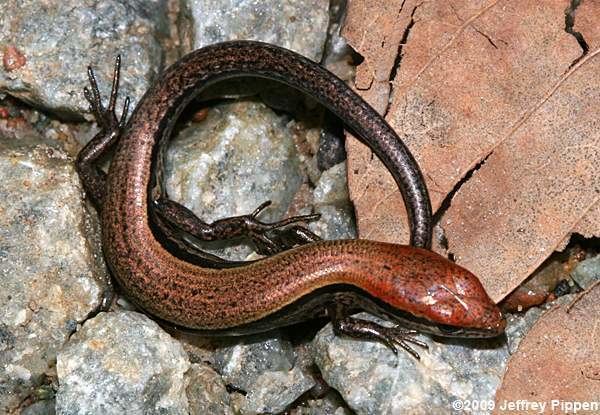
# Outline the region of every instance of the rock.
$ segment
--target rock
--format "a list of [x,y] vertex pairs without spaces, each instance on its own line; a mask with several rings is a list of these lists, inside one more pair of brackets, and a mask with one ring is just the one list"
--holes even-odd
[[[448,413],[455,398],[480,400],[493,399],[495,392],[501,381],[508,355],[507,349],[500,344],[492,348],[489,343],[456,339],[440,344],[425,336],[417,337],[429,344],[429,351],[418,350],[422,360],[417,360],[401,349],[397,357],[386,347],[378,343],[334,336],[330,324],[317,335],[313,343],[316,355],[316,362],[326,382],[340,393],[345,401],[358,414],[395,414],[406,413],[417,414]],[[383,321],[360,313],[357,317],[382,323]]]
[[[286,126],[285,118],[279,116],[262,104],[254,102],[235,102],[211,108],[206,119],[183,130],[171,144],[166,160],[166,186],[170,198],[185,205],[206,222],[233,216],[249,214],[265,201],[270,200],[274,203],[259,217],[266,222],[282,218],[302,182],[300,166],[293,140],[293,134]],[[226,255],[238,259],[243,259],[251,252],[248,247],[240,246]],[[223,250],[206,249],[223,256]]]
[[329,169],[323,172],[314,190],[314,201],[315,205],[349,205],[349,196],[346,179],[346,165],[344,161],[335,165]]
[[507,327],[505,331],[507,339],[507,346],[510,354],[515,353],[522,339],[526,336],[528,332],[535,323],[544,313],[546,311],[557,305],[561,305],[568,304],[575,298],[576,294],[569,294],[560,297],[552,302],[543,304],[539,307],[533,307],[529,309],[524,313],[520,314],[508,314],[507,319]]
[[[297,52],[316,62],[321,62],[327,35],[329,2],[317,0],[299,2],[291,0],[271,0],[258,2],[253,0],[188,0],[188,7],[193,26],[188,31],[194,32],[193,48],[197,49],[215,43],[231,40],[256,40],[284,47]],[[216,84],[203,94],[205,97],[226,96],[247,96],[260,94],[262,100],[272,108],[292,112],[306,103],[304,95],[281,83],[250,77]]]
[[245,398],[239,396],[234,401],[234,405],[242,414],[278,413],[284,410],[299,397],[314,386],[315,381],[295,365],[295,356],[290,342],[278,336],[270,338],[265,336],[274,336],[274,332],[266,335],[249,337],[242,343],[220,349],[216,353],[216,362],[217,370],[222,374],[224,381],[235,389],[246,393]]
[[189,381],[189,385],[186,389],[190,407],[190,414],[205,415],[203,414],[220,415],[234,415],[229,405],[230,398],[222,379],[214,370],[207,365],[203,364],[192,364],[191,368],[186,375]]
[[338,394],[332,391],[321,399],[313,399],[309,400],[302,405],[292,410],[290,415],[350,415],[352,414]]
[[34,403],[22,410],[21,415],[55,415],[55,404],[54,400],[43,400]]
[[101,91],[105,97],[110,91],[114,58],[120,53],[123,59],[120,97],[131,96],[132,108],[162,67],[163,55],[159,40],[169,34],[165,0],[135,1],[97,0],[84,2],[76,0],[59,1],[55,0],[45,1],[41,13],[39,0],[5,1],[0,16],[0,43],[4,46],[4,62],[8,59],[18,63],[0,67],[0,90],[42,109],[63,117],[80,119],[83,112],[88,111],[88,104],[83,97],[82,88],[88,85],[86,67],[91,64],[99,79]]
[[332,0],[330,3],[330,23],[328,31],[328,38],[325,52],[325,56],[322,63],[327,69],[335,74],[344,81],[349,82],[353,81],[355,76],[355,66],[353,63],[353,57],[356,53],[348,44],[340,32],[341,28],[346,12],[346,0]]
[[245,402],[240,409],[240,413],[251,415],[268,413],[269,414],[281,413],[291,404],[308,390],[315,384],[313,380],[305,375],[300,369],[295,367],[288,371],[263,372],[256,380],[256,382],[246,396]]
[[56,414],[84,414],[91,413],[114,414],[157,414],[161,413],[178,414],[188,414],[188,404],[185,390],[187,386],[184,376],[190,365],[182,346],[162,330],[158,325],[143,314],[131,312],[102,313],[86,322],[83,326],[70,340],[57,357],[57,370],[60,386],[56,396]]
[[276,333],[240,338],[233,338],[232,341],[241,339],[241,342],[235,342],[231,345],[220,348],[215,353],[215,367],[221,374],[226,384],[230,385],[235,389],[248,391],[262,373],[268,371],[289,371],[294,365],[294,354],[291,344]]
[[[265,200],[273,200],[274,204],[260,219],[272,221],[283,217],[303,179],[294,143],[294,134],[300,134],[292,123],[285,125],[286,117],[278,117],[263,105],[252,101],[219,106],[211,111],[201,127],[211,137],[203,141],[203,132],[194,137],[195,125],[174,141],[167,166],[176,166],[181,170],[167,180],[167,188],[171,198],[184,204],[206,221],[250,213]],[[255,39],[290,48],[318,62],[323,52],[329,19],[327,2],[252,2],[236,0],[223,1],[197,0],[188,4],[194,23],[194,48],[232,39]],[[259,95],[273,107],[294,113],[299,107],[304,107],[305,97],[281,84],[263,81],[253,78],[218,84],[201,95],[203,99],[219,96]],[[250,247],[238,246],[231,248],[232,243],[201,244],[204,250],[232,259],[246,259],[251,252]],[[331,223],[346,225],[350,216],[347,211],[324,208],[324,214],[330,217]],[[266,139],[272,142],[267,146],[262,146]]]
[[81,322],[100,304],[101,294],[106,287],[101,278],[107,276],[98,256],[101,247],[86,238],[91,222],[81,202],[82,192],[72,161],[60,149],[43,144],[40,137],[30,135],[22,138],[0,138],[0,282],[1,288],[0,303],[0,413],[11,412],[38,387],[53,377],[53,368],[57,351]]
[[332,240],[341,239],[352,239],[356,238],[356,226],[354,218],[354,210],[350,207],[342,207],[327,205],[324,205],[315,207],[315,213],[319,213],[321,216],[318,221],[309,224],[309,229],[324,239]]
[[321,218],[317,221],[310,224],[310,229],[324,239],[353,239],[357,237],[356,225],[354,219],[354,211],[349,198],[346,177],[346,163],[342,162],[323,172],[313,192],[315,211],[321,214]]
[[[385,414],[408,413],[414,414],[449,413],[453,400],[493,401],[497,389],[500,385],[509,356],[517,350],[519,342],[545,311],[557,305],[570,303],[575,295],[565,295],[550,303],[544,304],[541,308],[535,307],[520,315],[508,315],[506,335],[496,339],[433,339],[424,335],[419,335],[418,339],[426,342],[430,346],[428,351],[417,350],[422,358],[417,360],[401,350],[397,357],[386,347],[379,343],[334,336],[330,323],[318,333],[313,343],[316,363],[327,383],[338,391],[346,403],[358,414]],[[384,325],[391,324],[363,312],[355,317],[375,321]]]
[[571,274],[572,279],[581,287],[584,289],[586,289],[600,279],[600,254],[595,256],[587,259],[579,263]]
[[329,3],[318,0],[311,0],[300,2],[289,0],[271,0],[258,2],[254,0],[190,0],[189,5],[195,28],[194,48],[199,48],[203,46],[228,40],[246,39],[251,40],[258,40],[285,47],[302,54],[315,61],[320,61],[322,54],[327,32],[327,27],[329,20],[328,11]]
[[338,121],[334,119],[332,115],[326,115],[324,125],[321,131],[317,154],[316,156],[318,169],[322,171],[332,168],[335,165],[345,161],[346,157],[345,144],[343,129]]

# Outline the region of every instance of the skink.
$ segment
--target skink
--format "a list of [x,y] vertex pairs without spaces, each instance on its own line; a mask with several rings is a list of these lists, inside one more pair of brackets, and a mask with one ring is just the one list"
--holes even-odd
[[[399,323],[408,328],[445,336],[492,337],[504,332],[505,320],[476,277],[468,271],[429,250],[431,230],[431,210],[424,180],[412,155],[385,120],[342,81],[315,63],[291,51],[259,42],[235,41],[209,46],[190,53],[168,68],[143,96],[126,124],[127,100],[120,121],[114,113],[118,76],[118,67],[108,108],[103,109],[92,74],[92,92],[85,92],[102,130],[80,153],[77,163],[86,191],[99,206],[104,256],[114,276],[128,297],[145,311],[161,320],[206,334],[239,335],[260,332],[325,315],[333,321],[335,333],[382,342],[396,352],[396,344],[411,351],[406,342],[420,343],[409,336],[414,332],[397,327],[389,328],[347,316],[350,311],[362,309]],[[189,102],[210,84],[238,76],[262,77],[287,84],[308,94],[334,113],[372,149],[390,171],[399,186],[407,208],[413,247],[363,240],[321,241],[305,244],[249,264],[223,269],[208,268],[180,259],[161,243],[159,232],[153,231],[149,207],[160,195],[160,173],[154,174],[153,169],[160,168],[160,148],[168,138],[178,117]],[[94,165],[98,158],[116,143],[116,149],[107,177]]]

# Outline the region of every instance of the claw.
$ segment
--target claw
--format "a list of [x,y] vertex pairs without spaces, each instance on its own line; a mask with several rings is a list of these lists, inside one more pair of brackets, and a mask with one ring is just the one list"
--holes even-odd
[[155,212],[172,227],[182,232],[204,241],[212,241],[244,236],[250,238],[259,254],[269,256],[292,248],[296,246],[320,240],[320,238],[309,230],[296,223],[318,218],[319,214],[314,214],[295,217],[272,223],[264,223],[256,218],[270,205],[272,201],[265,201],[256,208],[251,214],[220,219],[209,224],[203,221],[186,207],[160,196],[154,200]]
[[259,253],[265,255],[271,255],[291,248],[297,245],[301,245],[322,239],[306,228],[297,224],[315,220],[319,218],[321,214],[310,214],[297,216],[288,218],[272,223],[263,223],[256,218],[273,202],[267,200],[257,207],[251,214],[247,216],[245,221],[248,234],[253,241]]
[[117,57],[108,109],[104,109],[95,74],[91,66],[86,67],[89,85],[83,88],[83,94],[89,105],[89,111],[94,116],[99,128],[99,132],[86,145],[79,153],[77,157],[76,165],[86,192],[98,208],[102,206],[105,194],[106,174],[95,165],[99,158],[103,155],[118,142],[128,113],[129,99],[125,99],[124,111],[118,120],[114,110],[119,83],[120,57]]
[[272,201],[271,200],[267,200],[257,207],[250,215],[251,218],[255,218],[265,209],[272,204]]
[[[401,341],[397,343],[407,352],[412,355],[415,359],[420,360],[420,355],[412,348],[404,342],[402,341]],[[393,352],[396,354],[397,356],[397,352]]]
[[271,225],[273,229],[283,227],[293,223],[302,222],[306,222],[318,220],[322,216],[318,212],[313,214],[301,215],[287,218],[277,222],[272,223]]
[[113,73],[112,87],[109,99],[108,107],[104,108],[99,90],[98,83],[93,68],[88,66],[87,71],[89,83],[89,87],[83,87],[84,96],[90,106],[90,110],[94,115],[99,126],[105,130],[109,130],[120,129],[124,127],[129,110],[130,101],[129,96],[125,99],[121,116],[117,119],[115,112],[116,103],[120,79],[120,71],[121,59],[119,54],[116,58]]
[[428,350],[429,348],[428,344],[422,341],[416,339],[409,336],[407,336],[401,341],[405,342],[409,342],[413,344],[417,345],[423,348]]
[[87,70],[88,74],[88,78],[90,85],[92,89],[91,95],[88,88],[84,88],[84,94],[90,103],[91,105],[95,106],[97,111],[101,114],[104,110],[101,100],[100,94],[95,74],[91,66],[88,66]]
[[117,93],[119,84],[120,74],[120,69],[121,59],[120,55],[117,55],[113,72],[113,79],[111,91],[108,108],[106,109],[110,112],[113,112],[115,109]]
[[[382,328],[381,333],[386,339],[386,346],[388,342],[392,342],[398,345],[414,357],[419,360],[420,358],[419,354],[407,343],[411,343],[427,350],[429,350],[428,344],[420,340],[414,338],[413,336],[419,333],[419,332],[415,330],[405,329],[397,326],[390,328]],[[395,348],[390,347],[395,354],[396,354]]]
[[127,117],[129,109],[130,102],[130,98],[127,96],[125,100],[120,120],[119,121],[119,127],[122,128],[124,127]]
[[[302,215],[287,218],[279,221],[268,224],[260,223],[265,231],[273,230],[279,228],[284,227],[291,224],[301,222],[306,222],[313,221],[319,219],[321,215],[317,213],[312,214]],[[250,219],[255,220],[259,214],[272,204],[271,200],[267,200],[260,205],[249,215]]]
[[327,312],[331,319],[333,326],[334,332],[339,335],[346,335],[351,337],[381,342],[387,347],[396,355],[398,354],[398,349],[396,345],[403,349],[416,359],[420,359],[419,354],[407,343],[411,343],[428,349],[428,347],[424,342],[410,337],[418,333],[414,330],[409,330],[398,327],[385,327],[375,322],[358,319],[351,317],[345,317],[345,313],[343,305],[337,304],[329,306]]

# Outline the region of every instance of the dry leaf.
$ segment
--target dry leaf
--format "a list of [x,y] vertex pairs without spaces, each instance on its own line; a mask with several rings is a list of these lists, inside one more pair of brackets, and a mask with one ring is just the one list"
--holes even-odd
[[[518,350],[511,358],[501,386],[496,395],[496,413],[541,413],[535,410],[501,411],[497,409],[506,402],[517,402],[521,400],[529,402],[547,402],[547,408],[544,413],[566,413],[559,408],[554,412],[550,410],[551,400],[567,402],[584,402],[597,401],[600,394],[600,301],[600,284],[596,284],[569,306],[556,307],[543,315],[520,343]],[[581,411],[577,413],[593,413]]]
[[[542,7],[536,0],[516,1],[499,1],[406,2],[401,10],[389,15],[411,16],[411,21],[393,29],[394,25],[375,25],[378,31],[407,29],[407,35],[388,77],[393,86],[386,117],[414,153],[425,175],[435,210],[447,199],[449,206],[441,220],[450,248],[459,262],[477,274],[492,297],[498,301],[523,281],[574,230],[587,234],[600,233],[596,211],[599,197],[600,133],[599,125],[600,61],[592,52],[575,68],[570,68],[583,52],[574,35],[565,32],[565,12],[571,1],[546,1]],[[403,204],[394,183],[381,164],[362,146],[349,144],[349,182],[358,217],[360,237],[400,242],[407,242]],[[576,13],[576,24],[581,19],[582,25],[574,28],[587,33],[597,29],[599,2],[591,2]],[[368,34],[374,19],[363,16],[346,21],[354,36],[350,43],[356,48],[361,30]],[[351,1],[351,5],[379,16],[387,6],[381,2]],[[359,68],[358,77],[367,77],[377,65],[377,54],[370,54]],[[371,49],[363,42],[358,42],[358,53]],[[390,48],[380,53],[389,64]],[[380,33],[372,42],[386,37]],[[381,73],[371,79],[384,79]]]
[[596,237],[600,236],[600,203],[596,203],[596,205],[590,209],[586,215],[575,225],[573,229],[573,233],[577,233],[587,238]]
[[445,228],[452,236],[449,249],[455,253],[458,262],[466,266],[483,280],[492,298],[498,301],[516,287],[531,273],[557,248],[559,244],[600,199],[600,105],[600,53],[588,57],[561,78],[549,94],[494,150],[485,163],[457,193],[443,220]]
[[[587,0],[580,4],[576,12],[575,24],[573,29],[580,34],[585,41],[588,48],[592,50],[596,50],[600,48],[600,24],[598,24],[600,17],[600,2],[596,0]],[[580,234],[588,238],[595,236],[600,236],[600,201],[584,216],[574,228],[572,232]]]
[[575,23],[573,28],[576,32],[580,33],[590,49],[594,50],[600,47],[600,25],[598,21],[598,14],[600,5],[598,0],[584,0],[575,11]]
[[[376,110],[383,114],[387,111],[392,77],[398,64],[397,60],[398,52],[406,32],[412,21],[412,16],[419,2],[410,0],[366,0],[362,1],[350,1],[342,35],[348,42],[365,59],[357,69],[355,84],[358,91]],[[350,196],[357,209],[357,221],[361,237],[383,241],[408,241],[407,223],[402,198],[392,177],[382,164],[367,147],[352,137],[348,137],[346,146],[348,157],[348,177]],[[380,215],[377,206],[381,203],[396,206],[391,215]],[[367,206],[372,209],[362,209]]]

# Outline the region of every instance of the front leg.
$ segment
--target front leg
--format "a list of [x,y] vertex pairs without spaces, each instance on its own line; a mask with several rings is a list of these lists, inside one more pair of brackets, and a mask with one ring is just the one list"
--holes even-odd
[[[91,89],[84,88],[84,95],[90,106],[90,111],[93,113],[100,130],[82,149],[77,155],[76,167],[86,193],[99,211],[102,207],[106,184],[106,175],[96,164],[118,141],[127,116],[129,105],[129,97],[125,99],[123,110],[120,119],[116,117],[115,108],[120,76],[120,56],[116,56],[111,93],[108,108],[103,107],[99,90],[93,69],[89,66],[87,71]],[[107,311],[115,297],[113,284],[108,278],[108,284],[102,296],[98,311]]]
[[214,241],[246,236],[252,240],[260,254],[271,255],[296,246],[320,240],[317,235],[299,224],[318,219],[319,214],[314,214],[291,217],[277,222],[267,223],[261,221],[257,218],[263,210],[270,205],[270,201],[263,203],[252,214],[226,218],[209,223],[204,222],[185,206],[163,197],[153,203],[153,213],[170,226],[203,241]]
[[120,119],[116,116],[115,109],[119,83],[120,71],[120,56],[117,56],[114,69],[112,87],[108,107],[104,109],[93,69],[88,66],[88,77],[91,89],[84,88],[84,95],[90,106],[90,110],[93,114],[100,129],[97,135],[84,146],[77,156],[76,167],[86,193],[95,205],[97,209],[101,209],[105,193],[106,175],[96,164],[101,157],[107,153],[117,142],[125,123],[129,107],[129,96],[125,100]]
[[428,344],[413,338],[419,332],[403,328],[398,326],[392,327],[385,327],[373,322],[346,316],[341,306],[337,305],[333,305],[328,307],[327,311],[332,323],[334,333],[337,335],[345,335],[349,337],[371,341],[379,341],[388,347],[396,356],[398,352],[396,345],[400,347],[417,359],[420,359],[419,354],[408,344],[411,343],[428,350]]
[[165,222],[160,215],[154,214],[150,214],[151,224],[156,227],[161,236],[161,241],[166,248],[175,253],[179,258],[202,267],[215,268],[229,268],[244,265],[248,263],[243,261],[233,261],[224,259],[209,253],[202,250],[191,241],[186,233],[177,228]]

